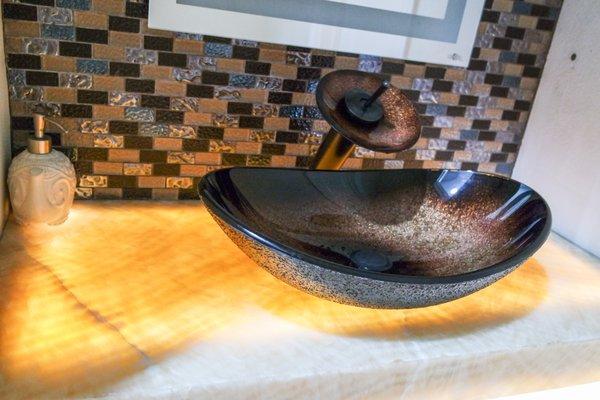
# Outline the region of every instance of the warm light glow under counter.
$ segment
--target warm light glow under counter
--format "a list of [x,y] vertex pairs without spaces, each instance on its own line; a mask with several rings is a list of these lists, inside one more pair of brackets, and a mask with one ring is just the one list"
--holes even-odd
[[517,271],[492,286],[463,299],[439,306],[412,310],[370,310],[341,305],[312,297],[285,285],[252,263],[221,231],[199,202],[78,202],[66,224],[54,227],[43,226],[17,227],[11,220],[0,243],[0,398],[93,397],[120,399],[162,398],[192,399],[277,398],[369,399],[406,398],[464,399],[493,397],[590,382],[600,379],[600,262],[553,235],[541,250]]

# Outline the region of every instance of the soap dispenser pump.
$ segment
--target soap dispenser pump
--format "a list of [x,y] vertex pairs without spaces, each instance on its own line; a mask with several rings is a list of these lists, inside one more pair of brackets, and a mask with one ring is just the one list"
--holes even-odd
[[15,219],[18,223],[24,224],[31,223],[46,223],[52,225],[60,224],[66,220],[74,199],[76,180],[75,170],[70,160],[62,153],[52,149],[51,138],[45,134],[45,127],[47,122],[53,123],[64,131],[63,127],[53,121],[46,119],[42,114],[34,114],[34,135],[29,138],[27,148],[13,159],[9,169],[8,182],[11,203]]

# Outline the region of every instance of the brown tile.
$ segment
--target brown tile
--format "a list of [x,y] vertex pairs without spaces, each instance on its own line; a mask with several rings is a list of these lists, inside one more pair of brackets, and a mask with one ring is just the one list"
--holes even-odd
[[195,164],[214,165],[220,165],[221,163],[221,153],[212,153],[202,152],[199,152],[195,153]]
[[94,198],[103,199],[121,199],[123,190],[120,188],[115,188],[97,187],[99,188],[94,188]]
[[340,69],[357,69],[358,67],[358,61],[359,61],[357,57],[336,56],[335,61],[335,68]]
[[271,159],[271,166],[274,167],[295,167],[296,160],[296,156],[290,156],[274,155]]
[[465,79],[466,77],[466,70],[462,69],[458,69],[450,68],[446,70],[444,79],[447,80],[460,81]]
[[44,90],[44,99],[49,102],[66,103],[77,103],[77,89],[73,88],[51,87],[46,87]]
[[153,143],[153,148],[157,150],[182,150],[182,139],[172,138],[163,138],[155,137]]
[[501,51],[497,49],[487,48],[481,48],[480,51],[479,59],[490,61],[496,61],[500,58],[499,57]]
[[32,22],[19,20],[10,20],[6,19],[3,21],[4,25],[4,35],[7,37],[40,37],[40,24],[36,22]]
[[344,164],[343,163],[342,169],[360,169],[362,166],[362,159],[356,158],[348,158]]
[[271,117],[269,118],[265,118],[264,121],[264,129],[269,130],[287,130],[289,127],[289,119],[287,118]]
[[265,62],[284,63],[286,58],[286,53],[284,50],[276,49],[260,48],[259,60]]
[[300,93],[294,92],[292,98],[292,102],[293,104],[302,105],[316,105],[316,100],[314,94],[310,93]]
[[123,175],[123,163],[105,162],[101,162],[95,161],[97,162],[93,162],[93,168],[94,174],[115,175]]
[[142,46],[143,36],[138,34],[125,32],[113,31],[109,31],[109,44],[113,46],[120,47],[132,47],[141,48]]
[[23,44],[23,38],[19,37],[6,37],[4,42],[5,50],[6,53],[18,53],[22,52]]
[[117,120],[121,120],[124,116],[124,111],[123,107],[113,106],[97,105],[93,105],[93,117],[96,119]]
[[170,189],[154,188],[156,189],[152,189],[152,199],[155,200],[167,201],[174,200],[178,200],[178,196],[179,190],[177,189]]
[[97,29],[108,29],[108,15],[104,14],[96,13],[88,11],[74,11],[74,25],[78,27],[90,28]]
[[101,13],[112,15],[123,15],[125,10],[125,3],[121,0],[93,0],[92,6],[92,10]]
[[535,29],[537,25],[538,19],[538,18],[533,16],[519,15],[518,22],[517,26],[522,28],[529,29]]
[[153,176],[140,176],[136,179],[138,179],[138,187],[141,188],[165,188],[166,184],[166,179],[165,177]]
[[181,176],[188,176],[193,177],[204,176],[207,172],[207,167],[204,165],[192,165],[184,164],[180,166],[180,170]]
[[89,134],[84,134],[80,133],[76,130],[70,130],[70,132],[61,134],[61,144],[66,147],[93,147],[93,136]]
[[223,114],[227,112],[227,106],[228,102],[223,100],[215,99],[199,99],[199,111],[201,112],[214,113]]
[[153,29],[148,27],[148,21],[147,19],[143,19],[142,21],[141,19],[141,24],[140,28],[141,33],[154,36],[173,37],[174,33],[170,31],[161,30],[157,29]]
[[140,151],[132,149],[109,149],[108,154],[108,160],[114,162],[139,162],[140,156]]
[[101,44],[93,44],[93,55],[95,59],[103,59],[117,61],[125,61],[125,49],[121,47],[105,45]]
[[236,142],[235,145],[235,153],[242,154],[260,154],[261,150],[261,143],[255,142]]
[[142,65],[141,72],[141,76],[145,78],[162,79],[170,79],[171,77],[172,68],[170,67],[153,65],[147,64],[149,65]]
[[297,75],[297,68],[295,65],[279,64],[272,64],[271,69],[271,75],[274,76],[291,79],[296,79]]
[[205,113],[191,112],[186,112],[184,115],[184,124],[189,125],[207,125],[211,124],[212,118],[212,114]]
[[155,85],[155,92],[157,95],[170,96],[186,96],[186,84],[180,82],[169,80],[156,80]]
[[405,64],[403,75],[406,76],[414,78],[421,77],[423,77],[425,73],[425,66],[421,65],[407,64]]
[[204,43],[200,41],[195,40],[191,40],[175,39],[174,41],[173,50],[174,52],[200,55],[204,54]]
[[269,91],[261,89],[244,89],[239,91],[241,96],[240,100],[247,102],[258,103],[266,103],[267,101]]
[[76,58],[56,56],[43,55],[42,58],[42,69],[49,71],[55,71],[76,72]]
[[120,91],[124,90],[125,78],[121,77],[95,75],[92,80],[93,84],[93,88],[97,90],[108,91]]
[[446,105],[458,105],[460,97],[460,95],[454,93],[446,92],[440,92],[440,98],[439,103]]
[[224,140],[229,141],[246,141],[250,140],[251,131],[249,129],[233,128],[226,128],[224,134]]
[[234,72],[243,73],[245,70],[245,60],[236,59],[218,58],[217,61],[217,70],[225,72]]
[[410,89],[412,86],[412,78],[406,76],[398,75],[393,75],[391,79],[391,82],[393,85],[402,89]]
[[301,144],[289,143],[284,146],[286,147],[285,152],[286,155],[303,156],[309,155],[310,150],[310,146],[306,144]]

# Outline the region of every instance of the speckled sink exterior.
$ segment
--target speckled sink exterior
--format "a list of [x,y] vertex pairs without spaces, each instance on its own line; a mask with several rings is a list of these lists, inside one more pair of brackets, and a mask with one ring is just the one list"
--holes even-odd
[[[466,171],[397,170],[393,171],[307,171],[280,169],[244,169],[218,170],[206,176],[200,186],[200,193],[212,215],[226,233],[250,258],[277,278],[301,290],[319,297],[346,304],[375,308],[410,308],[434,305],[465,296],[489,285],[513,271],[538,249],[546,239],[551,225],[550,211],[542,198],[530,188],[512,180]],[[356,254],[367,254],[388,263],[378,264],[368,257],[357,257]]]

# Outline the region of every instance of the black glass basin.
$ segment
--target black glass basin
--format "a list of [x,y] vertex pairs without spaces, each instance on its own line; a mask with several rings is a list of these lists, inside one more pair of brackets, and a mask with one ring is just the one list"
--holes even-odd
[[294,169],[234,168],[215,171],[205,176],[198,189],[208,209],[231,239],[254,261],[281,280],[304,291],[329,300],[365,307],[388,308],[413,308],[442,303],[473,293],[510,273],[535,252],[547,239],[551,223],[550,211],[545,201],[529,187],[513,180],[471,171],[431,170],[315,171]]

